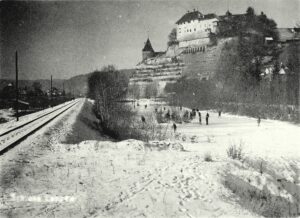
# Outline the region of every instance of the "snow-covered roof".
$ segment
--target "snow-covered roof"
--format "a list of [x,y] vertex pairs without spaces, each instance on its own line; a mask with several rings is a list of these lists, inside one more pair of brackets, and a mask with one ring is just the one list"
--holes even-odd
[[216,15],[212,13],[204,15],[200,12],[197,10],[196,10],[189,12],[189,11],[180,18],[176,23],[177,24],[181,24],[187,22],[189,22],[193,20],[203,20],[212,19],[217,17]]

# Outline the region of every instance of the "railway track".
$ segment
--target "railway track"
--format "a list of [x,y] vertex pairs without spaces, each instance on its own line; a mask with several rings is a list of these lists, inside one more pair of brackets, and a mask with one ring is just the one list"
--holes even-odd
[[11,149],[38,130],[71,108],[77,104],[80,100],[75,100],[75,102],[70,102],[62,106],[60,106],[49,112],[43,113],[37,117],[31,120],[24,122],[19,125],[18,125],[0,133],[0,155],[2,155]]

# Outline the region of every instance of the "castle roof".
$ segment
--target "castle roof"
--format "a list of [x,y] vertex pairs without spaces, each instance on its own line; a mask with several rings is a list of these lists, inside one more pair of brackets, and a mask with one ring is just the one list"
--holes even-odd
[[154,52],[154,50],[149,39],[150,38],[148,38],[143,49],[142,48],[143,53],[145,51],[149,51]]
[[245,20],[247,16],[245,15],[247,14],[233,14],[229,11],[227,11],[225,15],[223,15],[219,16],[219,21],[225,21],[229,19],[240,20]]
[[176,23],[177,24],[179,24],[192,21],[193,20],[199,20],[212,19],[217,17],[216,15],[212,13],[204,15],[200,12],[196,10],[195,10],[191,12],[188,12],[181,17]]

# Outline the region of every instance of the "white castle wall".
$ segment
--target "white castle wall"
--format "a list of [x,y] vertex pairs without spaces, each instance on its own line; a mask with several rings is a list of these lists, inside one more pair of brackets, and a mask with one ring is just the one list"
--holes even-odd
[[190,47],[196,45],[200,46],[201,45],[205,45],[209,44],[209,40],[210,42],[209,38],[205,37],[207,38],[201,38],[192,40],[180,41],[179,42],[179,46],[180,48],[185,47]]
[[[185,47],[187,43],[188,45],[188,46],[192,44],[190,43],[197,44],[202,43],[206,43],[206,41],[200,40],[197,41],[196,39],[208,38],[210,32],[215,33],[217,29],[217,25],[218,19],[216,18],[212,18],[214,19],[196,20],[195,20],[177,25],[177,39],[179,42],[179,47]],[[190,42],[189,45],[187,41],[191,41]]]

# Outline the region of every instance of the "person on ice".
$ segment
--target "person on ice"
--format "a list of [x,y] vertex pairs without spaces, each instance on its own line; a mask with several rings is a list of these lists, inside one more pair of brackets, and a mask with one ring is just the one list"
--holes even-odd
[[257,119],[258,126],[260,126],[261,120],[260,116],[258,116],[258,121]]
[[176,132],[177,126],[174,122],[173,124],[174,134]]
[[141,116],[142,126],[143,130],[144,129],[146,121],[145,117],[143,116]]
[[202,125],[201,112],[199,110],[198,114],[199,118],[199,122],[201,126]]
[[171,118],[170,110],[169,109],[166,115],[166,118],[169,119]]
[[219,110],[218,113],[219,117],[221,117],[221,112],[223,111]]
[[207,111],[206,118],[206,125],[208,125],[209,121],[209,113]]

